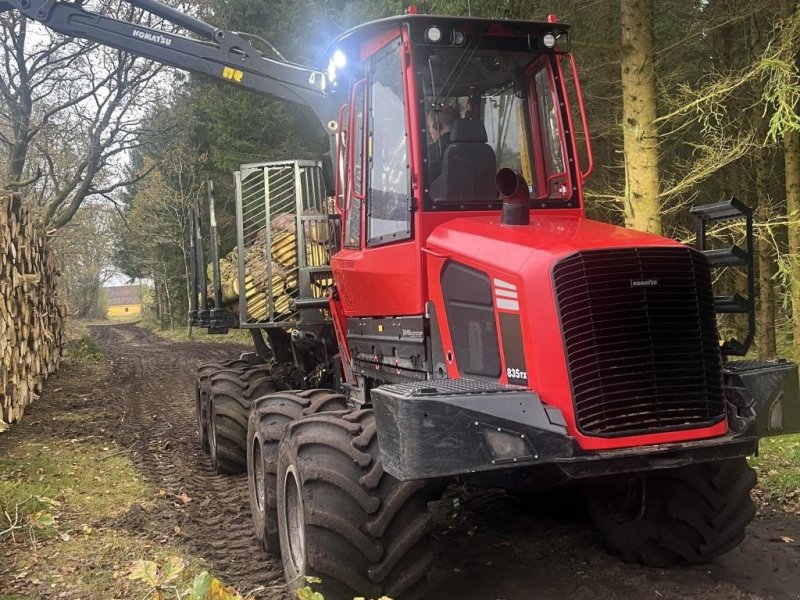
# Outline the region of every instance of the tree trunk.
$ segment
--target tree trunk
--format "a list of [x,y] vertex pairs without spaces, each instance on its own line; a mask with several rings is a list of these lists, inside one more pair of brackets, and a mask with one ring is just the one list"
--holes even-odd
[[662,230],[659,198],[658,135],[654,122],[656,118],[656,95],[653,62],[652,0],[620,0],[622,35],[621,57],[620,61],[623,97],[623,110],[622,121],[626,178],[625,221],[627,226],[639,230],[660,234]]
[[785,170],[785,177],[788,223],[788,237],[790,270],[790,289],[792,310],[793,346],[793,358],[796,362],[800,361],[800,134],[796,132],[787,132],[783,138]]
[[168,314],[169,320],[169,325],[171,330],[174,329],[174,318],[171,299],[171,294],[168,285],[168,275],[167,271],[166,262],[162,262],[162,265],[164,273],[164,292],[166,303],[166,309]]
[[[188,254],[188,250],[184,244],[182,243],[181,248],[184,266],[184,270],[186,279],[187,303],[187,307],[191,307],[191,300],[192,292]],[[187,312],[187,333],[189,341],[193,339],[193,332],[191,316],[188,309]]]
[[[756,247],[757,252],[759,295],[757,332],[756,337],[759,357],[763,359],[774,358],[776,354],[775,307],[775,294],[773,277],[775,273],[775,260],[769,234],[766,229],[758,233]],[[756,166],[757,221],[766,227],[770,217],[769,177],[768,150],[760,145],[756,150],[755,162]],[[759,114],[756,118],[761,118]]]
[[[793,346],[793,358],[796,362],[800,361],[800,134],[796,131],[788,131],[784,133],[783,142],[785,173],[785,187],[787,207],[788,237],[790,276],[789,275],[792,312]],[[781,16],[786,23],[793,15],[795,3],[789,0],[781,0]]]

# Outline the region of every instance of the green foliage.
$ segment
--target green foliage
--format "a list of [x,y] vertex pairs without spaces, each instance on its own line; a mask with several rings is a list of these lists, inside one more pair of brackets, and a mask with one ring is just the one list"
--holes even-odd
[[792,435],[763,439],[760,443],[759,456],[753,460],[752,465],[758,472],[759,487],[761,496],[766,503],[778,506],[800,509],[800,435]]
[[149,595],[156,600],[164,600],[168,591],[172,593],[180,600],[254,600],[250,597],[245,598],[237,591],[203,570],[194,577],[190,587],[181,592],[179,588],[178,580],[187,568],[187,563],[183,558],[176,556],[169,556],[161,563],[151,560],[138,560],[133,562],[130,567],[129,579],[142,582],[149,591]]
[[93,338],[88,334],[84,334],[80,339],[75,342],[69,353],[70,358],[74,360],[93,362],[99,361],[102,356],[102,350]]

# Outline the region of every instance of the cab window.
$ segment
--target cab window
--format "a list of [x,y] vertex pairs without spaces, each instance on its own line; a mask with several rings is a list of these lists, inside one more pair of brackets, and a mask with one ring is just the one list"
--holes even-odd
[[366,115],[365,106],[365,79],[355,84],[353,91],[352,106],[350,112],[350,122],[348,130],[353,133],[347,150],[351,153],[348,191],[349,201],[347,219],[345,225],[345,247],[352,248],[361,248],[361,232],[362,208],[364,197],[364,154],[365,120]]
[[408,167],[408,157],[401,46],[399,41],[391,44],[373,58],[372,73],[369,86],[370,108],[369,120],[368,153],[367,245],[373,246],[405,239],[411,236],[410,187]]

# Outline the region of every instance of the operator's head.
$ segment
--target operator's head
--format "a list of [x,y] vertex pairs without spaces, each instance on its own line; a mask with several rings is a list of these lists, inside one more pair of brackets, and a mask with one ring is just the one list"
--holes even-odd
[[427,115],[427,126],[433,141],[437,141],[442,134],[449,133],[453,122],[458,118],[458,114],[455,108],[449,105],[445,105],[439,110],[430,110]]

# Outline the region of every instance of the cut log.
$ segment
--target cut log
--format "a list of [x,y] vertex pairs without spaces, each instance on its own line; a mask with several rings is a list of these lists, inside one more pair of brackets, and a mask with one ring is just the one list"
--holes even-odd
[[[274,218],[270,227],[270,244],[267,243],[266,228],[257,232],[249,242],[244,252],[245,277],[243,282],[249,321],[279,320],[289,317],[292,310],[292,300],[298,294],[298,277],[297,220],[294,214],[286,213]],[[305,260],[308,266],[317,266],[328,264],[330,254],[331,236],[326,219],[319,219],[306,224]],[[220,275],[223,304],[237,314],[240,289],[240,281],[238,267],[238,253],[236,248],[220,260]],[[322,296],[328,293],[333,281],[327,278],[314,282],[314,291]],[[213,299],[213,288],[210,284],[207,291],[209,297]],[[212,280],[210,266],[208,280]]]
[[58,368],[63,348],[65,307],[58,296],[58,266],[49,245],[49,238],[41,224],[37,223],[18,194],[0,191],[0,420],[0,430],[4,429],[3,423],[13,423],[21,418],[26,408],[41,391],[43,381]]

